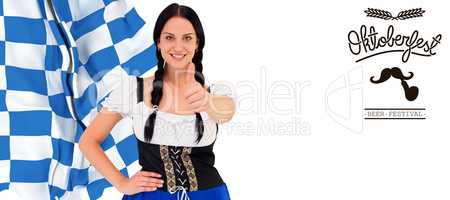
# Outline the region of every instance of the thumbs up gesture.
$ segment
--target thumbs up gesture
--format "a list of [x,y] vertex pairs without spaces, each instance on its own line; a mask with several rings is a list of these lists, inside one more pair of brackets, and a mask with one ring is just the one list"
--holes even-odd
[[187,72],[187,76],[188,76],[186,80],[187,82],[186,87],[185,98],[189,105],[191,110],[195,112],[202,112],[207,111],[209,104],[210,95],[205,89],[202,85],[195,80],[195,66],[192,62],[188,65]]

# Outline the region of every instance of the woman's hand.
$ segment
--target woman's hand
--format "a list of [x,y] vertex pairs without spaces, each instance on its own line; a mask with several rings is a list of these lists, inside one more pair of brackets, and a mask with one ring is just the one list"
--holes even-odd
[[202,112],[207,110],[209,105],[209,101],[210,95],[202,85],[195,80],[195,67],[193,63],[190,63],[188,67],[188,71],[187,86],[186,84],[187,90],[185,96],[186,99],[189,104],[190,108],[190,109],[196,112]]
[[130,178],[125,179],[125,181],[118,186],[117,189],[121,192],[127,195],[132,195],[137,193],[150,191],[154,191],[158,188],[164,187],[163,186],[163,180],[161,179],[161,175],[157,173],[144,171],[139,171],[134,175]]

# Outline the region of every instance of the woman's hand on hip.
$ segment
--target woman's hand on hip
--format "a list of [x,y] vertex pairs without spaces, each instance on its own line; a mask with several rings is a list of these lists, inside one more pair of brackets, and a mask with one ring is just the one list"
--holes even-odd
[[163,181],[160,174],[153,172],[143,171],[139,171],[134,175],[130,178],[126,179],[117,189],[121,192],[127,195],[131,195],[142,192],[154,191],[158,188],[164,187],[163,186]]

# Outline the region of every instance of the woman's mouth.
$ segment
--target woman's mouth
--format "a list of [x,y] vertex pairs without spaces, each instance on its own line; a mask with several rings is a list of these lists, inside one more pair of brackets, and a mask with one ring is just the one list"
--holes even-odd
[[173,59],[177,60],[181,60],[187,55],[185,54],[171,54],[173,53],[170,54]]

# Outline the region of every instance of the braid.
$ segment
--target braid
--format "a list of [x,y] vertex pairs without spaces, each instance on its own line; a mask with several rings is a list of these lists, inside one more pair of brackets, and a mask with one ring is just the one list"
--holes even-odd
[[[201,63],[202,57],[202,50],[196,52],[193,58],[193,62],[195,65],[195,74],[194,76],[197,82],[199,82],[203,87],[205,83],[205,81],[204,76],[202,72],[203,70],[202,61]],[[204,126],[202,117],[199,112],[198,114],[196,111],[195,116],[196,114],[196,119],[195,126],[198,133],[197,139],[197,143],[200,141],[203,135],[204,131]]]
[[151,94],[151,103],[153,106],[155,108],[146,121],[144,131],[144,137],[145,141],[149,142],[152,138],[154,130],[155,121],[157,112],[158,111],[157,106],[159,106],[160,101],[163,95],[163,84],[164,66],[164,62],[162,57],[160,53],[158,53],[158,64],[158,68],[156,72],[155,73],[155,77],[153,81],[153,88]]

